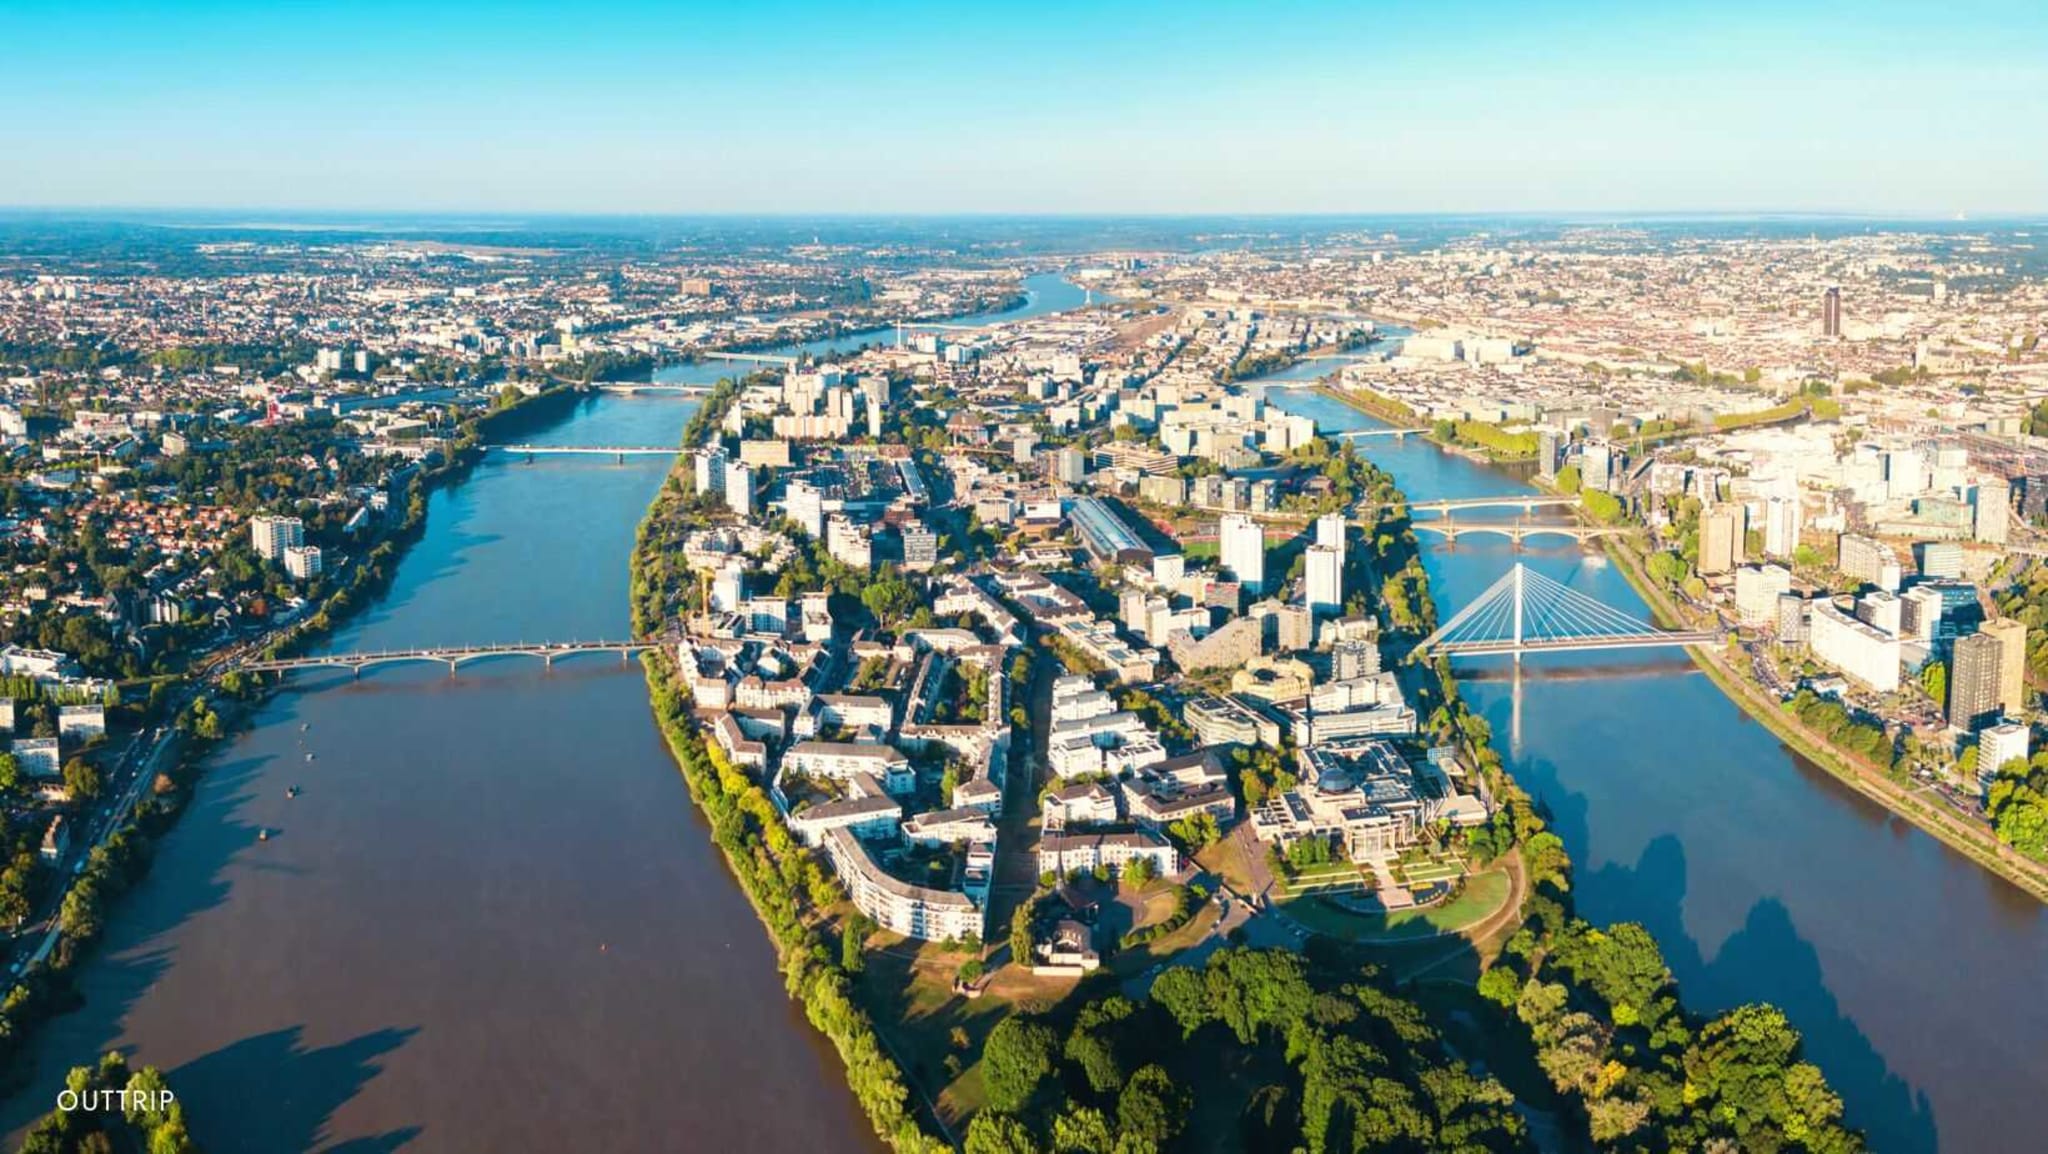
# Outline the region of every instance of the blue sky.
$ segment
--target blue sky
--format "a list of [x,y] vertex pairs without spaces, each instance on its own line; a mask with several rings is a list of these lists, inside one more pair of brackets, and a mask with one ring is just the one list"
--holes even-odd
[[1,0],[0,205],[559,212],[1125,212],[1814,211],[1973,216],[2048,213],[2048,2],[1585,3],[1496,2],[915,4],[845,3],[324,4]]

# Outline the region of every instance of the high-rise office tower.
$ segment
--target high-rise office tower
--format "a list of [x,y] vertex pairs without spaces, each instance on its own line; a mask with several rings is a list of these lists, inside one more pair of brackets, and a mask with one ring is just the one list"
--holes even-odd
[[1797,548],[1802,527],[1802,512],[1798,497],[1770,497],[1765,504],[1764,551],[1767,555],[1783,558],[1790,558]]
[[1342,553],[1338,550],[1321,544],[1308,547],[1305,553],[1306,602],[1311,612],[1318,614],[1334,614],[1342,611]]
[[1315,524],[1317,545],[1331,547],[1338,551],[1341,560],[1345,547],[1346,539],[1346,519],[1342,513],[1329,513],[1319,517]]
[[1994,637],[1999,645],[1998,701],[2008,718],[2019,718],[2029,706],[2028,693],[2025,687],[2027,626],[2015,618],[1999,618],[1982,624],[1978,635]]
[[1219,526],[1220,559],[1222,564],[1247,591],[1256,592],[1263,589],[1265,543],[1262,530],[1256,521],[1243,514],[1227,514],[1221,518]]
[[1839,286],[1831,286],[1825,292],[1823,300],[1823,335],[1828,338],[1839,338],[1842,334],[1841,293]]
[[265,559],[281,561],[287,549],[304,545],[303,523],[299,518],[273,515],[259,514],[251,520],[251,539],[253,551]]
[[1744,559],[1742,541],[1745,530],[1745,507],[1736,503],[1711,506],[1701,515],[1697,569],[1702,576],[1729,572]]
[[1961,638],[1955,643],[1949,677],[1947,710],[1950,727],[1964,731],[1974,731],[1998,719],[2000,662],[2003,646],[1996,636],[1980,632]]
[[1976,488],[1974,502],[1973,535],[1977,541],[1994,544],[2004,544],[2007,540],[2011,510],[2011,486],[2003,477],[1986,477]]
[[1613,447],[1606,441],[1588,440],[1583,447],[1581,455],[1581,483],[1584,488],[1605,491],[1611,489],[1614,460]]

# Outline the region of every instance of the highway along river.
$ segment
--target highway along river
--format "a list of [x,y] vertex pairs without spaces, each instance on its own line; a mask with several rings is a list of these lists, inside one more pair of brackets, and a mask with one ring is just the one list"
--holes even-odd
[[[1654,932],[1691,1008],[1709,1013],[1754,1000],[1778,1004],[1805,1035],[1808,1056],[1822,1066],[1876,1151],[2040,1151],[2040,1128],[2011,1122],[2010,1104],[2031,1101],[2048,1086],[2048,1001],[2037,992],[2048,965],[2048,909],[1784,749],[1675,650],[1549,655],[1526,659],[1519,702],[1504,659],[1459,662],[1463,692],[1488,719],[1518,778],[1549,807],[1575,861],[1578,910],[1595,922],[1638,920]],[[1557,538],[1536,540],[1519,556],[1501,536],[1462,536],[1454,547],[1423,537],[1436,604],[1446,618],[1496,581],[1516,560],[1642,619],[1648,612],[1617,570]],[[1525,493],[1522,480],[1412,439],[1366,438],[1359,443],[1415,500]],[[1332,431],[1384,426],[1308,389],[1273,389],[1268,399]]]

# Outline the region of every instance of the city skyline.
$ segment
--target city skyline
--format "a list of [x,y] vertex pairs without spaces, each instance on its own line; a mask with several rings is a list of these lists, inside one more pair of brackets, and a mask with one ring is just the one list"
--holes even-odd
[[1997,2],[1944,12],[1938,37],[1901,6],[1806,5],[1790,11],[1688,5],[1652,12],[1605,4],[1537,8],[1473,2],[1414,14],[1383,5],[1228,9],[1035,7],[1029,14],[961,12],[919,4],[857,14],[811,3],[705,13],[613,4],[569,19],[538,9],[397,9],[382,5],[272,12],[235,2],[159,11],[125,4],[29,5],[0,17],[0,35],[34,46],[9,79],[37,112],[0,127],[0,145],[17,161],[0,185],[5,207],[642,214],[1286,214],[1411,213],[1806,214],[1935,218],[2025,216],[2048,210],[2048,98],[2038,83],[2048,22],[2037,8]]

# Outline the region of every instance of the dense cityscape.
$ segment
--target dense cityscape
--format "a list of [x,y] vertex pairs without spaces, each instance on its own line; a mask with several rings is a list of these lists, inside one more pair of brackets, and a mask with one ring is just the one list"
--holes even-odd
[[2047,1090],[2048,638],[2048,7],[2011,0],[1786,5],[1267,1],[1148,5],[294,3],[21,1],[0,6],[14,114],[0,121],[0,1149],[27,1154],[504,1154],[551,1151],[881,1154],[2033,1154],[2046,1144],[2016,1106]]
[[[1831,1025],[1756,988],[1694,998],[1650,926],[1583,906],[1586,830],[1523,748],[1551,696],[1684,676],[1764,729],[1827,794],[1801,803],[1883,811],[2030,908],[2048,897],[2048,764],[2033,741],[2048,670],[2047,288],[2026,228],[1325,221],[1272,241],[1220,220],[1147,245],[1111,244],[1087,222],[1014,251],[995,220],[965,243],[849,224],[779,238],[712,222],[667,252],[498,225],[483,240],[205,227],[52,246],[37,221],[0,250],[0,361],[5,363],[4,679],[11,989],[0,1013],[23,1150],[309,1147],[331,1131],[245,1131],[175,1039],[67,1052],[44,1038],[95,1010],[95,968],[143,943],[121,926],[228,801],[232,859],[287,870],[344,771],[300,709],[322,697],[514,677],[544,697],[582,665],[639,655],[659,730],[708,826],[665,814],[683,836],[714,841],[774,944],[788,994],[836,1052],[856,1109],[894,1149],[1894,1149],[1926,1144],[1852,1068],[1845,1084],[1800,1034]],[[416,545],[460,565],[435,522],[503,477],[658,479],[631,552],[630,618],[608,634],[377,632],[376,619],[418,595]],[[212,783],[267,731],[278,734],[262,809]],[[67,1093],[161,1094],[139,1109],[42,1113],[68,1065]],[[665,437],[586,434],[617,410]],[[1975,1149],[2006,1140],[1945,1116]],[[1452,468],[1487,486],[1425,490]],[[1636,772],[1685,776],[1683,757]]]

